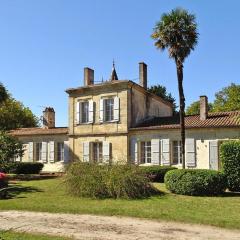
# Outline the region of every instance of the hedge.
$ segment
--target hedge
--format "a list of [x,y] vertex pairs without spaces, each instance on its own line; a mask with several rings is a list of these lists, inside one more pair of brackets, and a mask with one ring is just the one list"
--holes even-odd
[[149,179],[141,172],[138,166],[123,164],[125,165],[101,165],[90,163],[75,162],[70,165],[67,171],[65,179],[66,188],[69,194],[80,197],[101,198],[123,198],[132,199],[148,197],[152,194],[157,192],[151,184]]
[[38,162],[7,162],[9,163],[4,163],[0,164],[0,171],[7,173],[22,174],[39,174],[43,167],[43,164]]
[[175,167],[165,166],[141,166],[140,168],[143,173],[153,182],[158,182],[163,183],[164,181],[164,177],[165,175],[168,171],[176,169]]
[[220,157],[222,164],[222,169],[226,176],[227,180],[228,189],[231,191],[240,191],[240,143],[239,139],[234,141],[227,141],[220,145]]
[[166,173],[164,181],[167,189],[174,193],[178,194],[187,195],[199,196],[210,195],[217,195],[223,193],[226,189],[226,179],[224,174],[220,172],[214,170],[198,169],[179,169],[175,170],[172,170]]

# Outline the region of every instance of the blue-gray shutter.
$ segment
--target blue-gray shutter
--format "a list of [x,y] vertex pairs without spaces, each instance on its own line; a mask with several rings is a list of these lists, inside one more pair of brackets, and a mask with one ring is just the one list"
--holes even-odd
[[214,141],[209,141],[209,168],[213,170],[219,170],[219,166],[218,149],[218,141],[216,140],[212,140]]
[[186,166],[189,167],[196,167],[196,161],[195,144],[195,139],[193,138],[186,138],[185,143],[185,149],[186,155],[185,153],[186,162]]
[[158,139],[152,139],[151,142],[151,163],[154,165],[159,165],[160,163],[160,140]]
[[162,144],[162,153],[161,155],[162,165],[166,165],[169,166],[170,164],[170,140],[168,139],[163,139],[161,140]]

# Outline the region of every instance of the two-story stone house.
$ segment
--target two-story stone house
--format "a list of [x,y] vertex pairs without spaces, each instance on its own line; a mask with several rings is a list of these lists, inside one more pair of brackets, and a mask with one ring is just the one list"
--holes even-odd
[[[42,128],[18,129],[11,132],[11,134],[18,137],[24,142],[26,150],[21,161],[39,161],[44,163],[44,171],[64,171],[65,165],[72,161],[78,161],[102,163],[117,162],[124,163],[128,162],[145,165],[173,165],[181,168],[182,161],[181,154],[179,115],[173,115],[172,104],[147,91],[147,67],[146,63],[139,63],[139,84],[129,80],[119,80],[114,65],[109,82],[94,83],[94,71],[89,68],[84,68],[84,86],[65,90],[69,96],[69,118],[68,128],[55,128],[55,113],[51,108],[47,108],[43,115],[45,120]],[[219,158],[219,146],[224,139],[240,139],[240,111],[219,113],[208,113],[208,102],[206,96],[200,96],[200,115],[185,116],[186,134],[186,167],[191,168],[219,169],[220,165]]]
[[[84,87],[72,88],[66,91],[69,95],[69,143],[72,154],[70,159],[103,163],[110,161],[115,162],[132,162],[137,164],[150,165],[173,165],[181,167],[182,161],[180,152],[181,150],[179,116],[173,116],[172,105],[159,97],[147,91],[147,65],[144,63],[139,63],[139,85],[129,80],[119,80],[114,67],[109,81],[98,84],[94,84],[94,70],[87,68],[84,69]],[[201,111],[200,115],[190,116],[186,116],[185,120],[186,124],[186,166],[189,168],[204,168],[219,169],[219,145],[222,140],[240,138],[240,112],[214,113],[208,114],[208,105],[206,95],[200,98],[200,107]]]

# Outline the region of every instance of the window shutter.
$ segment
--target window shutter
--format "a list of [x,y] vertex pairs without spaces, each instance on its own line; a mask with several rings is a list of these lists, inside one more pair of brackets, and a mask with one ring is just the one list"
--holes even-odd
[[136,164],[137,166],[138,162],[138,147],[137,140],[136,138],[132,138],[131,141],[131,147],[130,145],[131,151],[131,159],[132,163]]
[[55,150],[54,145],[54,141],[50,141],[49,144],[49,162],[53,163],[55,159],[54,152]]
[[162,161],[162,165],[170,165],[170,143],[169,139],[162,139],[162,152],[161,157]]
[[192,138],[186,138],[185,144],[186,154],[186,166],[189,167],[194,167],[196,166],[196,162],[195,145],[195,140]]
[[94,105],[93,100],[89,100],[89,104],[88,102],[89,106],[88,110],[89,108],[88,115],[88,121],[89,123],[93,123],[94,119]]
[[115,121],[119,121],[120,109],[120,101],[119,97],[115,97],[114,100],[114,119]]
[[102,99],[100,99],[99,114],[99,122],[103,122],[103,118],[104,108],[103,103],[104,105],[104,100]]
[[107,141],[103,141],[103,163],[109,163],[110,161],[110,143]]
[[209,141],[209,168],[213,170],[219,170],[219,166],[218,151],[218,141],[216,140],[212,140],[214,141]]
[[33,142],[29,142],[28,153],[28,157],[29,161],[33,161]]
[[160,163],[160,140],[158,139],[152,139],[151,142],[151,163],[154,165],[159,165]]
[[88,142],[83,142],[83,161],[85,162],[89,162],[90,160],[90,143]]
[[46,142],[42,142],[42,152],[41,159],[45,164],[47,161],[47,143]]
[[80,103],[81,102],[77,101],[76,106],[76,122],[74,123],[79,124],[80,122]]
[[64,163],[70,162],[69,161],[69,141],[64,141]]

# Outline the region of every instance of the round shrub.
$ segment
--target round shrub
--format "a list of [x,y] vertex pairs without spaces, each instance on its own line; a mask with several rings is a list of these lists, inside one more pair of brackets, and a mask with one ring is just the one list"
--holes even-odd
[[216,195],[220,194],[224,192],[226,188],[226,182],[225,175],[222,173],[214,170],[194,169],[178,169],[176,170],[172,170],[166,173],[164,181],[167,189],[174,193],[178,194],[187,195],[199,196],[210,195]]
[[148,178],[142,173],[138,167],[131,165],[101,165],[90,163],[75,162],[70,165],[67,171],[65,180],[67,191],[72,195],[81,197],[100,198],[140,198],[147,197],[156,192],[155,191]]
[[228,189],[231,191],[240,191],[240,142],[239,140],[237,141],[228,141],[221,144],[220,149],[220,160],[221,158],[223,172],[225,173],[227,180]]

